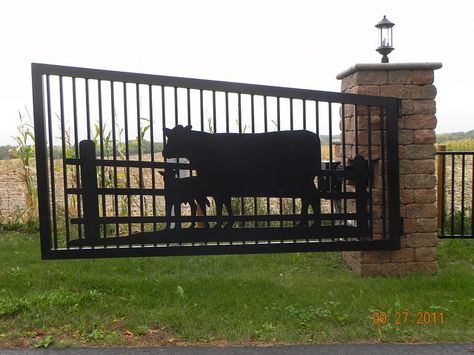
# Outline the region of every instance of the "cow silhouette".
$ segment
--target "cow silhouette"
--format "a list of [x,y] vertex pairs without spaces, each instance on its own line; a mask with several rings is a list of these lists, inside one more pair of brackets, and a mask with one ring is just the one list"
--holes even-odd
[[[177,169],[167,169],[163,172],[158,172],[163,176],[165,188],[165,192],[166,216],[171,216],[171,208],[174,207],[176,211],[179,206],[183,203],[189,203],[192,217],[196,217],[197,203],[205,215],[206,206],[209,206],[209,202],[205,195],[202,184],[200,183],[200,179],[196,176],[181,178],[176,178],[177,173]],[[195,228],[195,218],[193,218],[190,228]],[[170,228],[170,224],[168,221],[166,228]]]
[[[224,133],[209,133],[192,130],[190,125],[185,127],[178,125],[172,129],[165,128],[164,132],[168,139],[163,150],[163,157],[168,158],[186,158],[196,170],[207,196],[213,196],[218,201],[228,201],[232,197],[284,197],[301,198],[302,204],[300,226],[308,226],[308,214],[309,204],[313,209],[315,221],[313,226],[317,228],[320,224],[320,196],[314,181],[321,171],[321,152],[319,136],[306,130],[246,134]],[[216,208],[216,216],[218,225],[222,224],[222,204],[219,212]]]

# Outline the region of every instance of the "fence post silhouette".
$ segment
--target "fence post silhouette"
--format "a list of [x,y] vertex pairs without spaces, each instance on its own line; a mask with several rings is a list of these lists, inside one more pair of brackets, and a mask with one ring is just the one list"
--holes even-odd
[[85,140],[80,142],[79,146],[80,152],[81,182],[84,211],[84,231],[86,240],[91,241],[92,242],[100,237],[99,212],[97,184],[96,159],[96,152],[95,143],[91,140]]

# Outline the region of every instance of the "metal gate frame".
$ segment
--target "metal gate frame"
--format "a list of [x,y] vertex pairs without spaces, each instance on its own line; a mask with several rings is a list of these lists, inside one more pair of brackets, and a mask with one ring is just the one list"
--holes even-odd
[[[438,219],[438,238],[443,239],[474,239],[474,190],[472,184],[474,181],[474,173],[466,168],[470,162],[471,170],[474,163],[474,151],[445,151],[446,146],[440,145],[436,153],[437,173],[437,197]],[[467,184],[470,180],[471,184]],[[468,212],[470,209],[470,216]]]
[[[56,259],[142,256],[263,253],[328,251],[357,250],[387,250],[400,248],[400,235],[398,145],[398,124],[400,100],[395,98],[360,95],[278,87],[153,75],[70,67],[32,63],[32,74],[38,191],[41,246],[42,259]],[[387,223],[386,238],[378,240],[369,237],[358,240],[340,240],[334,237],[328,241],[310,242],[307,235],[301,234],[299,242],[292,236],[290,241],[275,243],[266,240],[261,244],[257,235],[254,242],[240,244],[213,242],[197,246],[193,243],[167,243],[163,246],[155,243],[131,243],[116,245],[69,245],[65,248],[56,246],[53,237],[56,220],[54,211],[55,203],[51,198],[51,172],[48,166],[53,159],[53,145],[48,145],[48,141],[54,141],[50,128],[52,113],[49,104],[50,97],[49,80],[50,76],[60,77],[61,83],[63,77],[77,78],[91,80],[104,81],[112,83],[131,83],[143,85],[175,88],[194,89],[202,91],[233,93],[244,94],[254,96],[259,95],[265,97],[288,98],[292,104],[294,99],[303,101],[306,106],[306,100],[316,101],[316,111],[318,102],[327,102],[330,112],[332,103],[344,105],[360,105],[370,107],[381,107],[386,125],[382,140],[386,139],[386,144],[381,146],[386,158],[385,163],[387,190]],[[325,173],[326,177],[337,177],[342,175],[331,168]],[[63,158],[63,163],[81,165],[80,159],[67,159]],[[369,165],[366,177],[370,180],[371,161]],[[277,239],[281,239],[283,234],[277,233]],[[226,234],[225,230],[212,232]],[[332,152],[332,136],[329,143]]]

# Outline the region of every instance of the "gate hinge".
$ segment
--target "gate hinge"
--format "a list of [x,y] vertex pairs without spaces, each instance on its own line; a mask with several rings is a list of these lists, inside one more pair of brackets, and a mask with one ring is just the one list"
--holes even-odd
[[399,226],[400,236],[403,236],[404,234],[404,218],[400,217],[400,221]]

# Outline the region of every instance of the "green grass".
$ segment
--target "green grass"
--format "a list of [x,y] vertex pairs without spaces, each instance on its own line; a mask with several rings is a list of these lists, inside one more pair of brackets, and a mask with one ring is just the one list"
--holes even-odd
[[[474,241],[442,241],[439,250],[439,273],[434,276],[412,275],[401,278],[360,278],[343,267],[338,253],[329,253],[143,258],[88,260],[40,261],[39,242],[37,235],[0,234],[0,346],[56,346],[155,345],[185,343],[237,344],[266,342],[275,343],[355,342],[462,342],[474,340]],[[374,311],[408,311],[410,315],[407,324],[395,325],[392,319],[384,325],[373,325],[371,317]],[[443,312],[445,324],[415,325],[417,311]]]
[[445,212],[444,227],[443,231],[445,235],[471,235],[472,231],[472,211],[469,207],[464,210],[464,216],[461,210],[455,210],[451,216],[451,211],[447,210]]

